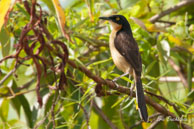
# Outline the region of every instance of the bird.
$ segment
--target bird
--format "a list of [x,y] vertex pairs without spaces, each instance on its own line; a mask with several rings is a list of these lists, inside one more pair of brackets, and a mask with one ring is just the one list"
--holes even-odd
[[[117,78],[113,80],[114,82],[119,79],[119,78],[128,74],[133,76],[135,82],[136,90],[136,97],[138,105],[138,109],[140,116],[140,117],[143,121],[148,122],[148,114],[144,95],[142,83],[141,79],[142,67],[142,62],[141,57],[137,43],[133,36],[133,34],[129,23],[126,18],[122,15],[110,15],[112,16],[104,17],[99,17],[99,19],[104,20],[108,20],[112,27],[112,30],[109,39],[109,46],[111,54],[113,61],[117,68],[123,72],[124,72],[124,74]],[[133,87],[131,90],[132,91]]]

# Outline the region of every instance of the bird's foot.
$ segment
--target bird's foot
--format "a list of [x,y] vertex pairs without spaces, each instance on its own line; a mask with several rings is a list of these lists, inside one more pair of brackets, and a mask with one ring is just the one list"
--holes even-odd
[[108,79],[106,80],[112,81],[115,85],[117,89],[119,86],[116,82],[118,80],[112,79],[114,80]]
[[115,82],[120,78],[116,78],[112,80],[112,81],[118,89],[119,85]]
[[113,81],[113,82],[115,85],[117,89],[119,86],[117,83]]
[[115,82],[122,77],[123,77],[129,74],[128,72],[126,73],[125,73],[121,75],[120,76],[113,79],[113,82]]

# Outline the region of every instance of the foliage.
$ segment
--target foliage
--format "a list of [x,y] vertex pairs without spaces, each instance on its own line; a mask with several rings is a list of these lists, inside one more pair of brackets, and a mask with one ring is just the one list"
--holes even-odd
[[[93,74],[104,79],[112,79],[122,74],[114,65],[110,56],[108,45],[109,36],[111,29],[109,24],[98,19],[98,17],[114,14],[122,14],[127,18],[131,26],[134,37],[138,43],[142,58],[143,68],[142,79],[146,95],[155,102],[163,106],[168,111],[176,115],[177,119],[190,127],[194,127],[194,96],[192,78],[194,74],[194,24],[193,5],[186,5],[181,8],[166,15],[155,22],[150,22],[149,19],[153,16],[179,3],[178,0],[165,1],[163,0],[95,0],[82,0],[60,1],[64,11],[62,11],[56,0],[38,0],[36,5],[34,0],[27,2],[30,8],[36,7],[35,15],[27,9],[24,1],[17,1],[10,6],[10,0],[6,2],[2,0],[0,6],[8,5],[3,7],[4,12],[0,13],[0,19],[5,19],[0,24],[4,24],[0,31],[0,128],[4,129],[11,128],[36,128],[40,129],[44,128],[75,129],[83,128],[102,129],[114,128],[125,129],[130,127],[146,129],[162,118],[162,122],[156,124],[156,128],[179,128],[180,124],[174,121],[174,119],[164,114],[157,114],[158,110],[152,105],[147,105],[151,123],[141,122],[136,106],[136,100],[121,92],[111,89],[109,86],[96,83],[93,76],[88,76],[90,73],[84,73],[83,67],[89,69]],[[161,81],[160,78],[170,76],[180,77],[180,82]],[[117,83],[125,88],[128,80],[133,84],[133,80],[128,79],[127,77],[122,77]],[[67,61],[67,58],[73,61],[77,66],[81,66],[82,68],[77,68]],[[29,38],[22,44],[21,39],[22,34]],[[43,41],[48,45],[43,46]],[[21,51],[16,54],[21,46]],[[40,109],[42,99],[43,105]],[[44,31],[48,30],[49,34]]]

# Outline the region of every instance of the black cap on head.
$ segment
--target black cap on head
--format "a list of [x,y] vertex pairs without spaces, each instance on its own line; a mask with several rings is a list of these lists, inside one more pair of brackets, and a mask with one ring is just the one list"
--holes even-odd
[[99,19],[106,20],[108,20],[116,23],[121,25],[128,24],[129,24],[127,20],[124,16],[120,15],[112,15],[108,17],[99,17]]

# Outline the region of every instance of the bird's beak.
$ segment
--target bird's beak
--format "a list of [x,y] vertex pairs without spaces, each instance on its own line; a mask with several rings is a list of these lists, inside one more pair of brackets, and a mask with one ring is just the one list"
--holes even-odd
[[99,19],[106,20],[110,20],[110,18],[108,17],[99,17]]

